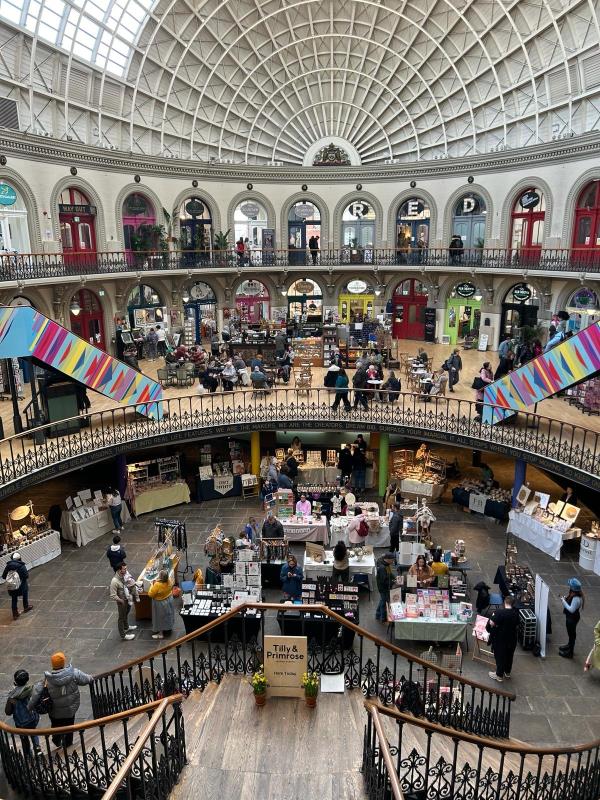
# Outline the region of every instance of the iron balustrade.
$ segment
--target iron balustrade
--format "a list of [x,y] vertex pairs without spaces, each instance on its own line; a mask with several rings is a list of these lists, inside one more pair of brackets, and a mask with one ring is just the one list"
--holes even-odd
[[162,400],[163,418],[155,421],[136,412],[136,406],[124,406],[73,418],[86,426],[73,432],[52,437],[57,423],[46,425],[31,431],[0,441],[0,499],[63,472],[142,447],[162,446],[166,443],[239,433],[243,431],[280,429],[371,430],[400,434],[405,437],[466,447],[518,457],[594,489],[600,490],[600,433],[578,425],[528,412],[520,412],[503,422],[492,425],[480,422],[475,401],[436,396],[427,404],[419,394],[401,393],[394,402],[377,400],[377,390],[362,390],[370,399],[365,409],[361,405],[347,413],[342,406],[332,410],[333,393],[326,389],[305,390],[286,388],[275,388],[268,391],[251,389],[229,393],[184,396]]
[[363,747],[362,770],[368,800],[404,800],[405,796],[402,790],[393,762],[391,750],[383,729],[381,717],[376,706],[370,704],[366,704],[368,719],[364,734]]
[[444,269],[448,268],[490,271],[521,271],[526,270],[581,274],[600,272],[600,251],[587,248],[542,249],[538,251],[497,248],[469,249],[458,255],[445,248],[406,249],[370,248],[359,250],[347,247],[318,250],[314,258],[310,251],[282,249],[254,250],[248,258],[240,259],[234,251],[164,250],[143,252],[121,251],[102,251],[76,254],[48,253],[13,253],[0,255],[0,282],[18,282],[46,278],[78,278],[82,276],[128,273],[145,273],[217,269],[242,271],[256,268],[272,270],[348,267],[364,266],[368,268]]

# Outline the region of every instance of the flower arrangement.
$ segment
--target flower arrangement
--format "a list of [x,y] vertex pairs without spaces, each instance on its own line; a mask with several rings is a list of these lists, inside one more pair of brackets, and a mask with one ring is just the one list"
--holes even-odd
[[317,673],[313,672],[305,672],[302,677],[301,686],[304,688],[306,697],[316,697],[318,693],[319,681],[319,677]]
[[264,672],[264,665],[260,665],[260,666],[255,673],[254,671],[251,681],[252,688],[255,695],[261,695],[265,694],[268,684]]

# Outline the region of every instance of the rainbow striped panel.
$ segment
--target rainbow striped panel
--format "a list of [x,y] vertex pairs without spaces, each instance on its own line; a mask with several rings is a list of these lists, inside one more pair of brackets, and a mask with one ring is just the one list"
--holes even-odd
[[488,386],[484,389],[484,402],[500,407],[506,411],[495,410],[488,407],[484,407],[483,422],[495,423],[518,411],[523,411],[536,403],[600,372],[600,322],[596,322],[572,337],[565,340],[548,352],[540,356]]
[[162,389],[160,384],[111,356],[30,307],[7,308],[3,306],[0,310],[0,358],[23,357],[33,357],[111,399],[128,405],[139,404],[138,411],[152,419],[162,418]]

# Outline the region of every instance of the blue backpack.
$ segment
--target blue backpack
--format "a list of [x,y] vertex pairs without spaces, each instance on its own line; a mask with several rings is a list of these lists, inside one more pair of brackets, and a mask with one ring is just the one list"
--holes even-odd
[[16,727],[23,728],[36,728],[39,721],[39,714],[34,711],[30,711],[27,707],[27,703],[22,699],[17,699],[13,701],[13,716]]

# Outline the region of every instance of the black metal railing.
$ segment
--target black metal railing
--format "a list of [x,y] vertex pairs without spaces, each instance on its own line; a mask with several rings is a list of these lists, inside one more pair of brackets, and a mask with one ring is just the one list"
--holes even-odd
[[17,282],[43,278],[62,278],[137,272],[142,273],[184,270],[233,269],[246,270],[253,269],[284,270],[297,268],[366,267],[421,269],[461,268],[467,270],[513,271],[534,270],[568,273],[598,273],[600,269],[600,251],[586,248],[541,249],[533,248],[526,250],[498,248],[465,249],[460,255],[445,248],[405,248],[401,249],[340,247],[317,251],[313,254],[308,250],[287,249],[255,250],[248,257],[240,258],[232,251],[180,250],[96,252],[72,254],[15,253],[0,256],[0,282],[9,281]]
[[[181,706],[182,696],[176,696],[113,716],[62,728],[23,730],[0,723],[0,755],[5,776],[10,786],[25,797],[58,800],[69,798],[102,798],[118,775],[120,785],[119,796],[127,800],[131,798],[152,798],[156,800],[166,800],[177,781],[186,761],[185,732]],[[120,769],[136,747],[130,771],[120,780]]]
[[136,406],[123,406],[74,418],[78,425],[77,430],[56,436],[56,424],[49,424],[36,429],[35,441],[30,431],[0,441],[0,498],[8,496],[21,488],[41,482],[61,472],[143,446],[147,447],[206,436],[227,435],[245,430],[294,429],[321,429],[376,430],[518,457],[595,489],[600,489],[600,433],[578,425],[528,412],[520,412],[504,422],[493,425],[481,422],[476,402],[436,396],[426,403],[420,394],[401,393],[394,402],[378,401],[374,391],[362,391],[368,401],[347,413],[342,406],[332,409],[333,393],[326,389],[305,390],[277,388],[269,391],[243,390],[234,393],[184,396],[160,401],[162,419],[151,419],[136,412]]
[[389,709],[378,707],[381,720],[393,721],[397,728],[396,737],[386,742],[387,747],[382,747],[370,712],[364,729],[363,766],[369,800],[379,800],[392,795],[379,792],[381,782],[377,777],[385,773],[384,753],[387,748],[395,763],[395,773],[405,798],[434,798],[494,800],[597,800],[600,795],[600,741],[572,747],[540,748],[510,741],[498,742],[459,732],[452,734],[436,725]]
[[382,721],[377,707],[367,704],[368,717],[363,739],[363,754],[361,770],[363,775],[366,793],[369,800],[404,800],[405,796],[396,773],[391,750],[383,729]]
[[[383,706],[393,705],[403,679],[415,682],[422,687],[424,710],[427,719],[440,725],[491,737],[509,736],[512,694],[489,687],[432,664],[389,643],[322,606],[294,606],[300,614],[299,635],[308,635],[308,669],[319,674],[343,674],[346,690],[360,690],[366,698],[376,698]],[[172,643],[142,658],[96,676],[90,688],[94,716],[107,716],[173,693],[188,694],[195,689],[203,690],[210,681],[220,682],[226,674],[251,675],[261,663],[266,614],[270,611],[285,613],[290,607],[282,604],[252,604],[248,603]],[[256,631],[256,618],[245,614],[247,608],[259,609],[262,613],[260,629]],[[319,620],[307,618],[304,612],[318,612]],[[235,633],[230,633],[229,625],[235,625]]]

